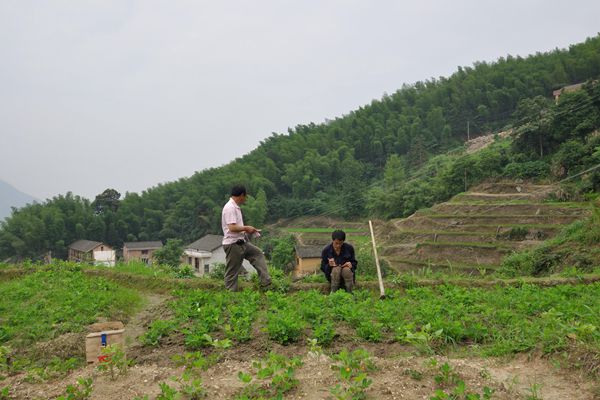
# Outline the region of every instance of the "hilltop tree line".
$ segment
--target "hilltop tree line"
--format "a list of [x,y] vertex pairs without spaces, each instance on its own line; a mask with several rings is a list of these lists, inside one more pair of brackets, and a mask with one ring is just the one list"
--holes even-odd
[[[254,150],[222,167],[200,171],[188,178],[150,188],[140,194],[126,193],[124,197],[110,188],[91,201],[69,193],[15,210],[0,227],[0,260],[10,257],[37,257],[50,249],[58,257],[66,255],[66,245],[77,239],[99,240],[119,248],[124,241],[163,240],[177,238],[189,243],[206,233],[220,232],[220,213],[232,184],[245,183],[251,195],[244,212],[247,222],[258,225],[281,218],[323,214],[349,218],[371,215],[386,217],[402,216],[446,198],[464,189],[466,170],[470,183],[492,176],[541,176],[551,174],[558,177],[591,164],[598,158],[597,143],[589,134],[600,126],[598,85],[593,83],[600,75],[600,35],[566,49],[536,54],[525,58],[508,56],[493,63],[477,62],[471,67],[460,67],[454,75],[403,86],[397,91],[334,120],[319,124],[300,125],[284,133],[273,133]],[[514,127],[518,136],[512,146],[499,145],[483,152],[456,158],[451,150],[461,147],[467,138]],[[563,95],[557,105],[551,97],[551,91],[569,84],[590,81],[581,91]]]

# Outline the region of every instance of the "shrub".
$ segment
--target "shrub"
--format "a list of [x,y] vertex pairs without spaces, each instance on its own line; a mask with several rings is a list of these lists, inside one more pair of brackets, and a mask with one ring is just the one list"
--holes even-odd
[[512,227],[510,231],[502,235],[501,236],[509,240],[520,241],[525,239],[529,232],[528,228],[522,227]]
[[543,177],[548,176],[550,170],[550,166],[546,162],[542,161],[528,161],[526,162],[512,162],[505,166],[503,175],[507,177],[514,178],[539,178]]
[[210,271],[209,276],[212,279],[218,280],[222,280],[224,279],[226,266],[224,263],[214,263],[213,266],[212,270]]
[[178,239],[169,239],[166,244],[162,248],[155,251],[154,256],[157,262],[160,264],[168,265],[172,267],[176,267],[179,266],[183,252],[183,242]]
[[283,238],[273,238],[273,248],[271,254],[271,265],[277,269],[286,270],[288,264],[293,263],[294,259],[294,247],[296,243],[294,236],[290,235]]

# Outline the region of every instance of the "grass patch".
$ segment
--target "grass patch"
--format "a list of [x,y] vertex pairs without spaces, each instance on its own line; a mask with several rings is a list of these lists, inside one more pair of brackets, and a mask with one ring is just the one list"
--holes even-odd
[[495,237],[496,234],[488,232],[467,231],[455,232],[457,231],[433,230],[417,230],[403,229],[401,230],[394,231],[393,235],[398,236],[403,234],[420,235],[432,235],[439,234],[437,235],[458,236],[482,236]]
[[0,284],[0,344],[8,344],[16,348],[21,348],[35,342],[54,338],[64,333],[82,331],[84,327],[96,321],[98,317],[125,320],[141,302],[141,296],[135,291],[123,288],[103,278],[90,278],[84,274],[79,266],[58,263],[50,265],[17,279]]
[[[153,277],[173,277],[173,269],[167,266],[153,265],[148,265],[144,263],[140,262],[133,261],[126,263],[117,263],[115,266],[110,268],[112,270],[116,272],[133,274],[138,275]],[[87,266],[86,269],[101,270],[106,270],[108,267],[94,266]]]
[[448,204],[470,206],[498,206],[521,205],[527,205],[543,207],[570,208],[575,208],[590,209],[590,202],[564,202],[554,201],[532,202],[526,199],[504,200],[500,202],[491,202],[483,200],[475,201],[460,201],[459,197],[457,201],[449,201]]
[[421,278],[430,279],[441,279],[446,280],[454,278],[462,279],[463,278],[471,278],[475,275],[479,280],[483,277],[488,277],[496,272],[499,266],[492,264],[469,264],[450,262],[435,262],[424,260],[407,259],[392,257],[386,257],[386,261],[391,265],[390,268],[394,269],[393,264],[400,263],[414,267],[409,271],[396,269],[396,276],[391,276],[391,283],[411,281],[411,284],[416,283],[417,276]]
[[[558,219],[563,218],[575,218],[578,216],[564,215],[538,214],[534,215],[528,214],[439,214],[435,213],[427,214],[423,213],[428,217],[433,219],[456,218],[472,219],[483,218],[495,219],[508,218],[533,218],[537,219],[550,218]],[[543,224],[546,225],[551,225],[549,224]]]
[[417,244],[416,247],[419,248],[424,246],[441,247],[466,247],[486,249],[494,249],[503,251],[512,249],[508,247],[501,244],[480,243],[476,242],[439,242],[426,241]]
[[558,272],[573,267],[582,272],[590,272],[600,266],[600,209],[596,208],[589,218],[576,221],[565,227],[553,238],[546,241],[538,247],[510,255],[503,260],[501,271],[505,276],[534,275],[545,275]]

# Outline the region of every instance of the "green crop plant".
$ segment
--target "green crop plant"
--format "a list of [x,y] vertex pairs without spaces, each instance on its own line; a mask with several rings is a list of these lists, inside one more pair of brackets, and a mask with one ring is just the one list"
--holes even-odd
[[[268,289],[269,291],[281,293],[287,293],[291,287],[292,281],[290,275],[283,270],[282,269],[269,266],[268,270],[271,278],[271,284]],[[260,285],[259,279],[257,274],[253,274],[252,279],[253,285],[256,290],[263,290]]]
[[309,354],[316,356],[323,354],[323,350],[321,346],[316,338],[307,338],[307,343],[309,347]]
[[185,338],[185,342],[186,348],[193,350],[197,350],[205,347],[209,347],[212,342],[212,337],[204,331],[205,327],[201,324],[197,323],[190,329],[184,330]]
[[206,392],[202,385],[202,380],[198,377],[194,376],[189,372],[185,371],[182,375],[178,380],[181,386],[180,388],[180,392],[185,395],[185,398],[191,400],[198,400],[206,396]]
[[368,352],[363,349],[358,349],[352,352],[345,349],[332,358],[337,362],[332,367],[333,370],[337,371],[342,382],[333,387],[330,391],[335,398],[339,400],[359,400],[366,399],[366,391],[373,381],[368,376],[368,372],[374,371],[375,367]]
[[141,343],[148,346],[157,346],[162,338],[167,336],[173,332],[177,329],[177,325],[175,321],[171,320],[154,320],[150,325],[147,332],[140,337]]
[[254,291],[247,290],[236,294],[230,303],[226,306],[228,314],[228,321],[224,326],[224,331],[227,338],[240,342],[249,341],[252,337],[252,326],[256,317],[259,305],[260,297],[258,293]]
[[397,340],[403,343],[407,343],[415,346],[420,353],[430,355],[435,353],[435,347],[440,340],[444,329],[440,329],[433,331],[430,323],[428,323],[419,330],[413,332],[409,330],[404,330],[404,326],[399,327],[396,337]]
[[336,335],[334,324],[329,320],[322,320],[314,323],[312,330],[313,330],[313,337],[317,340],[320,345],[325,346],[329,346],[333,341]]
[[62,359],[58,357],[53,357],[48,361],[43,363],[46,365],[39,365],[29,366],[27,369],[27,373],[25,380],[29,382],[38,382],[51,380],[60,378],[65,376],[82,365],[83,360],[79,358],[73,357]]
[[192,371],[185,371],[181,377],[173,377],[170,379],[179,384],[179,389],[170,386],[165,382],[160,383],[159,385],[161,392],[156,398],[156,400],[198,400],[203,398],[207,395],[202,385],[202,381],[199,377],[194,375]]
[[196,351],[198,352],[187,352],[182,355],[177,354],[172,357],[172,361],[178,366],[184,366],[186,370],[195,371],[205,371],[213,365],[218,361],[218,355],[214,353],[207,357],[204,356],[202,352]]
[[436,390],[431,400],[490,400],[494,391],[487,386],[483,388],[483,394],[468,392],[465,382],[459,376],[448,363],[443,363],[438,370],[438,374],[434,376],[434,381],[439,387],[446,388],[447,391],[440,389]]
[[156,400],[177,400],[181,399],[181,397],[177,390],[166,383],[162,381],[159,385],[161,391],[160,393],[156,398]]
[[447,386],[458,383],[460,379],[459,375],[456,373],[448,363],[443,363],[439,368],[438,374],[434,378],[434,380],[438,386]]
[[492,399],[493,392],[495,391],[486,386],[483,389],[483,394],[467,392],[467,388],[464,381],[459,381],[452,391],[448,393],[440,389],[436,390],[434,394],[429,400],[488,400]]
[[537,383],[533,383],[528,389],[529,393],[526,398],[528,400],[541,400],[542,398],[540,394],[541,385]]
[[382,332],[383,324],[367,320],[360,322],[356,328],[357,335],[361,338],[366,340],[370,342],[379,342],[382,340],[383,334]]
[[300,358],[295,357],[290,359],[285,356],[274,353],[269,353],[268,357],[263,360],[253,362],[252,366],[253,370],[250,374],[239,371],[238,378],[246,385],[236,399],[240,400],[263,399],[282,399],[283,395],[297,386],[298,381],[295,377],[295,370],[303,364]]
[[296,313],[291,310],[281,310],[271,313],[269,313],[267,317],[267,324],[266,329],[270,339],[276,342],[284,345],[298,341],[305,326],[304,322]]
[[66,389],[66,394],[58,397],[57,400],[85,400],[90,399],[93,388],[93,382],[92,378],[80,378],[75,385],[68,385]]
[[114,381],[118,376],[126,374],[131,364],[131,361],[127,359],[125,353],[120,345],[108,345],[101,350],[101,354],[99,358],[99,364],[97,368],[98,370],[109,374],[110,378]]
[[0,400],[8,400],[11,398],[10,395],[10,388],[8,387],[4,387],[0,389]]

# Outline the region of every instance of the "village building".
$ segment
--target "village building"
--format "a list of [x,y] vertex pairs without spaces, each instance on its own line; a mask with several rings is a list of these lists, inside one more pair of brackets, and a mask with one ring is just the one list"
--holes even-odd
[[316,273],[320,270],[321,260],[321,254],[324,246],[306,245],[295,245],[295,264],[293,272],[294,277],[299,277]]
[[[196,276],[202,276],[211,273],[214,269],[216,264],[226,264],[226,255],[222,244],[223,236],[219,235],[207,234],[198,240],[186,246],[184,250],[184,254],[182,258],[182,264],[190,265],[194,269]],[[243,265],[247,272],[255,272],[255,270],[247,260],[244,260]]]
[[124,262],[130,262],[128,261],[138,260],[148,265],[152,265],[154,260],[154,252],[159,249],[163,247],[162,241],[144,241],[142,242],[125,242],[123,246],[123,258]]
[[112,247],[101,242],[86,240],[78,240],[69,245],[68,253],[68,260],[75,262],[88,262],[96,265],[115,266],[116,254]]

